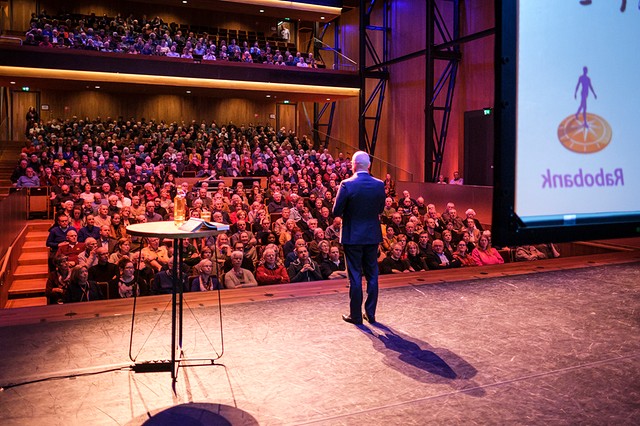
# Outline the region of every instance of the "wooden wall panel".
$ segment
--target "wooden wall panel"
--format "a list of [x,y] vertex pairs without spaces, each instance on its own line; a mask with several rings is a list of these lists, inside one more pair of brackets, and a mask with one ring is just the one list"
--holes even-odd
[[9,30],[16,31],[22,31],[26,32],[29,29],[29,25],[31,14],[35,12],[36,8],[36,0],[12,0],[9,4]]
[[214,120],[221,125],[232,122],[237,125],[251,123],[258,123],[263,124],[269,122],[268,115],[275,112],[275,103],[264,103],[239,99],[224,99],[195,97],[132,95],[103,93],[96,91],[88,91],[81,94],[59,91],[42,91],[41,103],[50,104],[50,111],[43,118],[47,119],[56,118],[69,118],[74,116],[95,118],[99,116],[103,118],[110,117],[141,118],[171,121],[209,121]]
[[284,127],[286,130],[295,129],[297,128],[297,118],[298,108],[297,104],[289,104],[277,103],[276,114],[277,119],[276,126],[277,129]]
[[39,92],[32,92],[12,91],[10,94],[10,101],[12,105],[10,109],[12,112],[12,140],[16,140],[20,141],[25,139],[26,123],[26,115],[29,108],[34,106],[41,115],[43,111],[39,111],[40,106],[38,102]]
[[[390,76],[383,110],[381,126],[375,153],[382,161],[394,166],[389,169],[398,180],[423,181],[425,170],[425,138],[424,134],[425,120],[424,116],[425,102],[425,56],[389,66]],[[463,46],[446,148],[444,153],[442,173],[450,177],[455,170],[463,170],[464,112],[493,105],[493,49],[494,37],[488,37]],[[408,0],[392,1],[391,11],[390,59],[425,49],[425,3]],[[462,2],[463,8],[461,30],[463,35],[494,27],[492,2]],[[333,135],[343,141],[350,141],[358,147],[358,100],[340,102],[338,125]],[[341,15],[340,35],[345,55],[358,60],[357,37],[352,36],[358,32],[358,11],[354,10]],[[437,3],[445,19],[452,14],[452,2],[441,0]],[[436,66],[436,81],[446,63],[442,62]],[[374,40],[380,41],[380,36],[373,36]],[[372,21],[378,18],[374,15]]]
[[[359,145],[358,138],[358,98],[342,100],[337,103],[332,134],[331,136],[335,139],[331,148],[331,152],[335,154],[342,152],[346,155],[351,154],[357,150]],[[340,27],[338,33],[339,45],[342,49],[342,53],[353,60],[358,61],[359,47],[357,40],[358,26],[359,15],[357,8],[342,14],[340,18]],[[332,45],[331,41],[326,43]],[[324,55],[330,52],[323,52]]]

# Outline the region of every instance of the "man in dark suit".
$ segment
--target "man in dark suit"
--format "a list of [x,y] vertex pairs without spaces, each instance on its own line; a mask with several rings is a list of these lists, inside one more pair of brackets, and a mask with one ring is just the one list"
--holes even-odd
[[362,308],[363,295],[362,286],[362,276],[366,277],[367,285],[367,298],[365,302],[365,309],[364,318],[371,323],[375,323],[375,316],[378,294],[378,274],[377,253],[378,245],[382,240],[382,235],[379,216],[384,209],[385,199],[384,183],[370,175],[368,171],[370,164],[369,156],[366,152],[358,151],[353,155],[352,160],[354,175],[342,182],[338,191],[333,209],[333,216],[342,217],[341,240],[344,248],[350,285],[350,315],[343,315],[344,321],[354,324],[362,324],[363,317]]
[[443,240],[435,239],[432,243],[432,251],[427,254],[425,260],[429,270],[443,269],[456,268],[461,266],[460,260],[454,259],[451,253],[445,249]]

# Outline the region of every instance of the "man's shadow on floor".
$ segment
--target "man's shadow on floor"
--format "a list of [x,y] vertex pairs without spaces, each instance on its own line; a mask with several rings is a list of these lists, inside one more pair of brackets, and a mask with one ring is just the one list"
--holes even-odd
[[444,348],[435,348],[423,341],[406,336],[390,327],[380,323],[375,323],[370,326],[362,325],[357,326],[372,342],[374,349],[384,355],[383,362],[393,369],[413,379],[424,383],[437,384],[447,384],[472,396],[481,397],[485,395],[485,391],[481,388],[471,379],[477,374],[477,370],[460,356]]

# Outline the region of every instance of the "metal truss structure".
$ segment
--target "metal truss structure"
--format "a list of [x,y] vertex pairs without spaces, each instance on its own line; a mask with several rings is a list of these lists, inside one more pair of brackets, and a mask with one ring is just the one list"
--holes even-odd
[[[435,181],[441,172],[447,138],[459,64],[461,60],[460,45],[464,43],[494,34],[495,28],[460,37],[461,0],[448,0],[453,9],[446,20],[439,8],[437,0],[426,0],[426,48],[397,58],[388,59],[389,46],[388,37],[392,30],[389,26],[391,9],[391,0],[360,0],[360,67],[361,85],[360,108],[360,148],[374,155],[386,85],[389,77],[389,66],[401,62],[418,57],[425,57],[426,64],[425,81],[425,181]],[[379,5],[382,9],[381,15],[383,22],[381,26],[371,25],[372,10]],[[377,53],[376,48],[369,36],[370,31],[382,31],[383,37],[379,47],[381,54]],[[377,80],[371,92],[367,98],[367,83],[371,80]],[[436,81],[436,66],[439,62],[444,64],[439,76]],[[369,114],[369,110],[377,100],[377,107],[374,114]],[[369,57],[373,65],[366,64]]]
[[[321,26],[317,22],[314,26],[312,36],[307,47],[307,52],[313,47],[314,56],[317,61],[324,62],[321,51],[329,51],[333,52],[334,58],[334,64],[338,64],[340,54],[338,32],[338,27],[339,17],[333,22],[329,22]],[[334,115],[336,107],[336,101],[323,103],[315,102],[313,106],[313,132],[314,148],[316,149],[328,147],[330,141]],[[331,25],[335,25],[334,38],[334,47],[330,47],[323,42],[324,36]],[[324,117],[328,109],[329,111],[328,117]]]
[[[359,51],[360,94],[359,101],[359,149],[367,152],[373,157],[375,153],[387,83],[389,79],[388,63],[389,57],[390,13],[391,13],[390,0],[360,0]],[[372,21],[374,9],[379,5],[382,9],[382,13],[377,15],[382,20],[381,25],[373,25]],[[379,52],[372,40],[373,33],[378,33],[382,35],[380,44],[381,52]]]
[[[392,0],[359,0],[360,23],[359,28],[359,59],[358,66],[360,78],[359,117],[359,148],[374,156],[377,142],[386,89],[389,79],[389,66],[418,57],[424,57],[426,62],[425,81],[425,176],[424,181],[436,181],[441,173],[449,126],[459,65],[461,60],[460,45],[464,43],[494,34],[495,28],[460,37],[461,0],[446,0],[451,3],[452,11],[446,19],[437,4],[444,1],[426,0],[426,48],[393,59],[389,58],[389,39],[392,29],[390,25]],[[335,102],[323,104],[314,103],[314,133],[317,146],[328,146],[335,109]],[[316,27],[313,36],[315,54],[319,59],[321,50],[333,51],[336,64],[341,54],[338,47],[330,48],[321,41],[330,23],[326,23],[322,28]],[[325,128],[326,139],[321,143],[319,136],[321,128]],[[336,27],[334,43],[338,46],[338,32]],[[327,122],[322,123],[323,117],[329,111]],[[374,32],[382,35],[373,41]],[[440,72],[436,80],[436,64]],[[378,19],[377,25],[371,22]]]

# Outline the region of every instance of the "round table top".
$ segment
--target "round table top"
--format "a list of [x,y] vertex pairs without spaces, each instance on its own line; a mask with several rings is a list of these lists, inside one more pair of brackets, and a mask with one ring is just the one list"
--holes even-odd
[[151,222],[135,224],[127,226],[127,234],[134,236],[151,237],[170,239],[200,238],[218,235],[221,231],[204,227],[204,226],[196,231],[185,231],[178,228],[173,221],[162,221],[160,222]]

